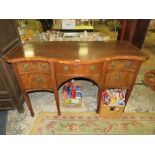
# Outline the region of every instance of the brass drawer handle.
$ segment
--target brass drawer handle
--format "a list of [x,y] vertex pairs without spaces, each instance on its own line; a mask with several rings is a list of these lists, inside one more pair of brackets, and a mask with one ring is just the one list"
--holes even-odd
[[126,67],[131,67],[131,64],[133,63],[129,62],[124,63],[126,64]]
[[80,67],[78,66],[76,66],[76,70],[80,70]]
[[40,84],[43,80],[38,76],[36,77],[36,81]]
[[40,65],[41,68],[45,69],[46,68],[46,64],[42,63]]
[[93,71],[97,70],[96,69],[96,66],[90,66],[90,70]]
[[120,76],[118,74],[115,78],[116,81],[119,81],[120,80]]
[[27,63],[26,62],[23,66],[24,70],[27,70],[29,68],[29,64]]
[[111,64],[112,68],[115,68],[115,63],[113,61]]
[[68,70],[68,66],[64,66],[64,71],[67,71]]

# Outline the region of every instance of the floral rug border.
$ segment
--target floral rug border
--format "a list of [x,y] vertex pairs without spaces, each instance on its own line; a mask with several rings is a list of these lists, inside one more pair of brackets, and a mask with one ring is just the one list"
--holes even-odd
[[[97,114],[92,112],[86,112],[70,113],[68,112],[64,113],[63,112],[61,116],[57,116],[57,113],[43,112],[42,112],[38,114],[35,122],[33,126],[31,132],[30,130],[30,134],[35,134],[41,131],[42,129],[40,126],[38,129],[39,124],[42,124],[42,127],[44,127],[44,124],[47,119],[51,119],[53,117],[52,119],[62,120],[76,120],[80,121],[89,120],[107,120],[102,118]],[[122,116],[121,121],[129,121],[133,120],[140,121],[150,121],[155,122],[155,112],[151,113],[139,113],[134,112],[130,113],[124,113]],[[117,121],[115,120],[110,120],[113,121]]]

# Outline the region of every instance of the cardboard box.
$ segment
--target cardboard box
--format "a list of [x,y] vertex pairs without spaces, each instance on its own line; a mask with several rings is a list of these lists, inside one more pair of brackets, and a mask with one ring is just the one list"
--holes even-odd
[[104,105],[105,104],[101,105],[100,112],[99,113],[100,117],[107,119],[120,119],[123,113],[125,106],[112,106]]

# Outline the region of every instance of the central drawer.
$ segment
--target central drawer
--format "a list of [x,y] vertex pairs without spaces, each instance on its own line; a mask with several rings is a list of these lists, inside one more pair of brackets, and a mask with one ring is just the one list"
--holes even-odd
[[20,74],[23,73],[36,72],[34,73],[38,72],[49,73],[50,71],[49,63],[48,62],[40,61],[35,62],[34,60],[34,62],[28,61],[24,62],[17,63],[17,67]]
[[52,89],[52,82],[50,74],[24,74],[20,75],[24,89],[27,90],[45,90],[43,89],[47,90]]
[[102,69],[102,65],[101,63],[85,64],[71,64],[59,63],[55,63],[55,67],[56,73],[67,74],[76,74],[74,75],[81,74],[88,74],[101,73]]

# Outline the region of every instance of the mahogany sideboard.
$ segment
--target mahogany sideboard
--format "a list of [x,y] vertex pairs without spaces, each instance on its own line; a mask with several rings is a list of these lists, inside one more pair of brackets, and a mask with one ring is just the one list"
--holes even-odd
[[98,94],[97,113],[99,113],[100,105],[101,105],[102,93],[103,90],[111,88],[122,88],[127,89],[126,100],[126,104],[133,88],[138,72],[142,62],[148,58],[143,52],[136,47],[125,41],[119,41],[106,43],[101,41],[102,42],[80,42],[76,41],[68,42],[67,41],[63,42],[59,42],[40,42],[26,43],[17,47],[13,52],[5,56],[6,61],[12,64],[14,70],[25,100],[28,107],[31,113],[31,116],[35,116],[33,110],[28,94],[30,92],[40,90],[45,90],[54,92],[58,114],[61,115],[58,92],[59,87],[65,82],[70,79],[79,77],[89,79],[96,83],[98,87]]

